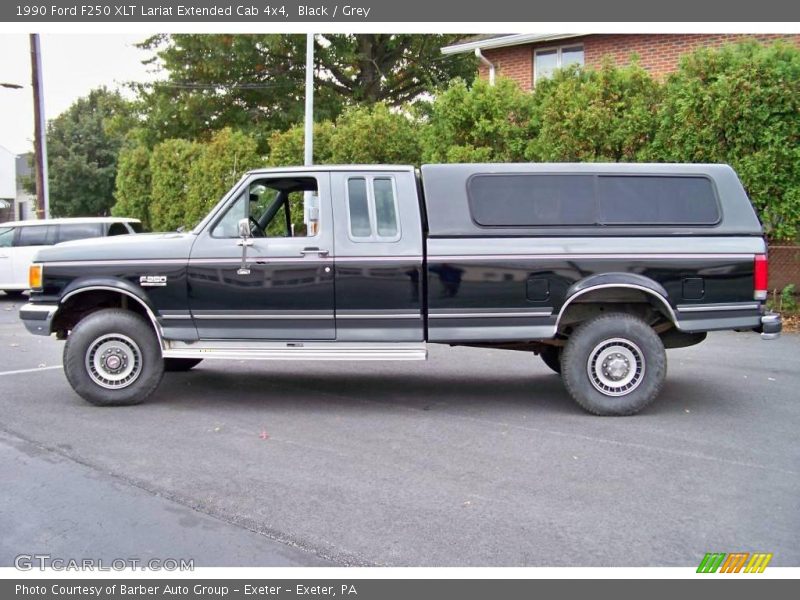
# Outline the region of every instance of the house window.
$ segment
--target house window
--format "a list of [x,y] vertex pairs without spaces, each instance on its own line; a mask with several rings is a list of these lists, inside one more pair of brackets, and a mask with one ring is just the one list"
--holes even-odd
[[534,55],[534,83],[540,79],[551,78],[557,69],[564,68],[575,64],[583,66],[584,62],[584,49],[583,45],[572,45],[570,46],[564,46],[536,49]]

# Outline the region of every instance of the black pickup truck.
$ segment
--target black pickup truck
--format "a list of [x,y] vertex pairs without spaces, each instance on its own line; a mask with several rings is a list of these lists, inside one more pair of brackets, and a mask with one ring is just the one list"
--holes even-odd
[[19,315],[30,332],[65,339],[64,370],[73,389],[92,404],[138,404],[156,389],[165,371],[186,370],[205,359],[338,360],[425,360],[427,343],[509,349],[537,354],[562,377],[567,391],[587,411],[600,415],[631,415],[656,398],[666,377],[666,349],[699,344],[713,330],[753,330],[767,340],[780,334],[780,316],[766,312],[767,256],[761,226],[735,172],[726,165],[643,164],[462,164],[422,166],[324,166],[256,170],[245,175],[192,232],[143,235],[65,243],[39,252],[31,269],[31,299]]

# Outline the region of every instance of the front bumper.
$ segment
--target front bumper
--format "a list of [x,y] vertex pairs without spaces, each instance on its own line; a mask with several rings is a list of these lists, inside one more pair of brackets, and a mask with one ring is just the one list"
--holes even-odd
[[37,335],[49,336],[51,332],[51,324],[55,314],[58,309],[58,305],[28,303],[21,307],[19,314],[21,320],[30,333]]
[[780,314],[771,312],[764,314],[761,318],[761,325],[759,330],[761,334],[761,338],[764,340],[772,340],[777,338],[780,336],[782,329],[782,322]]

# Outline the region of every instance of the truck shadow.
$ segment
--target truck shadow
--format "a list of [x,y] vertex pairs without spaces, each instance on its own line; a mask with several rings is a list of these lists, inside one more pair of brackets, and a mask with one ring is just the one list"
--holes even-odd
[[451,373],[436,373],[434,369],[407,369],[394,373],[326,373],[312,374],[250,370],[245,376],[210,366],[190,373],[166,374],[159,389],[148,402],[208,406],[228,405],[243,408],[269,407],[306,412],[318,410],[361,408],[370,405],[381,411],[383,407],[432,410],[453,406],[461,408],[480,407],[493,403],[500,403],[506,408],[537,408],[548,412],[579,413],[580,409],[572,402],[558,376],[545,370],[525,375],[506,375],[500,382],[497,375],[472,373],[469,377]]

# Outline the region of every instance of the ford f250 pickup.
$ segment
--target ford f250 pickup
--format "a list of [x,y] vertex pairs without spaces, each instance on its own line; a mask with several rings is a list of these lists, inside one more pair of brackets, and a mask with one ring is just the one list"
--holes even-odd
[[455,164],[411,166],[323,166],[249,171],[191,232],[152,234],[65,243],[39,251],[30,271],[31,299],[19,313],[29,332],[66,340],[63,365],[67,379],[77,393],[95,405],[139,404],[156,389],[165,371],[188,370],[204,359],[331,360],[425,360],[427,343],[495,348],[534,353],[562,377],[566,390],[582,408],[597,415],[628,415],[638,412],[657,396],[666,378],[666,349],[698,344],[714,330],[752,330],[769,340],[780,335],[781,317],[766,311],[767,255],[761,225],[735,172],[726,165],[644,164]]

